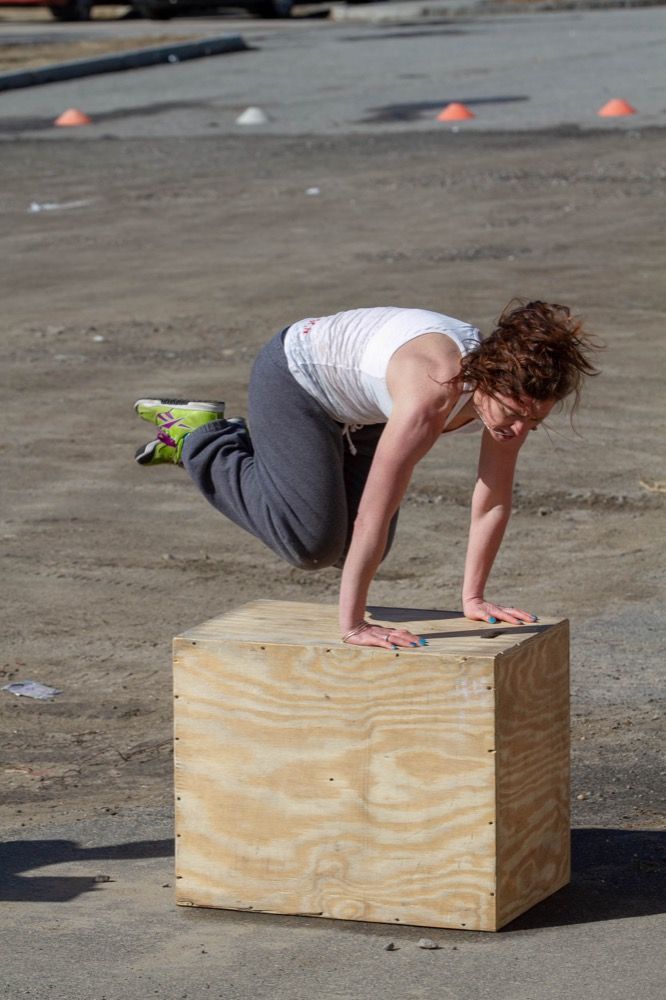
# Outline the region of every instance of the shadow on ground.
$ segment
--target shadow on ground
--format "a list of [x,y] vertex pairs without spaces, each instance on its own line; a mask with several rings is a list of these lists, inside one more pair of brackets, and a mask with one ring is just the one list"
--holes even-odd
[[378,124],[396,121],[406,122],[415,121],[424,115],[440,111],[453,101],[459,102],[470,108],[485,105],[503,104],[525,102],[531,99],[526,95],[502,95],[473,98],[451,96],[430,101],[399,103],[370,108],[366,116],[357,120],[361,124]]
[[[503,932],[509,932],[658,914],[666,911],[666,834],[660,831],[583,828],[572,831],[572,881],[569,885],[507,926]],[[87,848],[67,840],[13,841],[0,845],[0,900],[18,902],[66,902],[84,892],[93,891],[106,879],[97,875],[27,876],[22,873],[52,865],[76,862],[90,864],[106,860],[127,860],[173,856],[173,840],[163,839]]]
[[504,932],[644,916],[666,912],[666,833],[660,831],[584,828],[572,830],[572,879],[570,884],[530,910],[504,928]]
[[62,875],[50,876],[34,875],[24,876],[24,872],[52,865],[79,862],[93,866],[95,862],[109,860],[132,860],[173,856],[174,849],[173,839],[151,840],[88,848],[81,847],[74,841],[58,840],[10,841],[0,845],[0,900],[18,902],[66,902],[85,892],[92,891],[108,880],[104,875]]

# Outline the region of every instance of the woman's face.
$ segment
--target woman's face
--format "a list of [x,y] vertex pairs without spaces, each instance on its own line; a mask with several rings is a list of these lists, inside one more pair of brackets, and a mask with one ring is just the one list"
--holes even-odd
[[473,394],[472,403],[478,417],[495,440],[504,441],[525,437],[528,432],[537,429],[539,425],[548,415],[555,404],[555,400],[538,401],[525,397],[517,400],[498,394],[491,396],[478,389]]

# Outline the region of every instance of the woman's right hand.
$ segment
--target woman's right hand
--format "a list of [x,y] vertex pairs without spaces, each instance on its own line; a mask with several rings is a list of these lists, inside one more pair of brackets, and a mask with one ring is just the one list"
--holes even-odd
[[411,648],[428,645],[427,640],[415,635],[406,629],[372,624],[363,621],[362,626],[350,630],[343,636],[342,641],[350,645],[377,647],[386,649]]

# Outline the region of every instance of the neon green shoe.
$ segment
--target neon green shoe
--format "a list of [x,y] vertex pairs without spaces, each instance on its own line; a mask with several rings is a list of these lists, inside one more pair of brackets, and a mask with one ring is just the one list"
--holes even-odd
[[[224,417],[225,409],[225,402],[213,400],[199,401],[163,397],[161,398],[143,398],[136,401],[134,405],[135,410],[141,418],[161,428],[168,428],[183,420],[187,421],[198,420],[200,414],[208,414],[207,419],[202,422],[208,422],[212,419],[219,419]],[[201,426],[200,421],[190,427]]]
[[140,417],[156,425],[158,429],[155,439],[137,449],[135,459],[140,465],[173,464],[180,464],[183,444],[187,435],[194,430],[206,424],[224,417],[224,403],[220,401],[194,401],[182,399],[164,398],[160,399],[138,399],[135,404],[135,410]]

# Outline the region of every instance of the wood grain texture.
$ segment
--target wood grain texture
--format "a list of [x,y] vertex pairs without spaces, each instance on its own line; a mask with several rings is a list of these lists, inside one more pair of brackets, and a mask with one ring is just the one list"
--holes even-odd
[[498,926],[502,926],[570,881],[570,828],[569,639],[568,622],[563,622],[544,633],[538,642],[530,641],[508,655],[499,656],[496,665],[497,706],[496,717],[497,746],[498,882]]
[[[508,628],[483,626],[446,613],[374,609],[378,620],[401,622],[430,638],[429,648],[398,653],[341,645],[337,632],[335,607],[258,601],[185,633],[174,641],[176,753],[177,901],[186,904],[408,924],[493,930],[512,904],[499,898],[502,891],[532,898],[521,882],[541,857],[535,849],[511,868],[511,844],[517,840],[514,814],[531,823],[523,785],[499,778],[497,764],[514,754],[521,719],[501,728],[497,722],[498,673],[507,673],[516,655],[531,646],[532,685],[547,667],[537,654],[552,626],[532,626],[517,637]],[[502,816],[502,842],[510,877],[498,875],[498,807]],[[511,686],[504,684],[508,712]],[[537,843],[539,820],[530,836]]]

